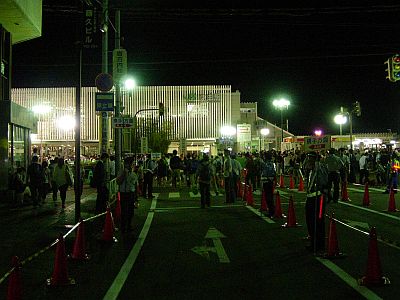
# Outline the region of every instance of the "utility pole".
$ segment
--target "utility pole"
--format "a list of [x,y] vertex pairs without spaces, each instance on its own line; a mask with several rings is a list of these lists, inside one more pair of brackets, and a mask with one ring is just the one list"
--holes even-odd
[[[115,170],[116,174],[119,174],[121,163],[122,150],[121,143],[121,128],[115,128],[114,134],[115,156]],[[116,88],[115,101],[115,117],[120,117],[121,113],[121,80],[120,76],[115,84]],[[118,8],[115,13],[115,24],[116,28],[115,39],[115,49],[120,49],[121,47],[120,38],[121,40],[120,29],[120,11]]]
[[[102,5],[103,24],[102,37],[102,73],[108,73],[108,21],[109,23],[108,16],[108,0],[103,0]],[[109,136],[108,132],[109,124],[108,112],[102,112],[100,119],[101,128],[100,149],[100,153],[107,153],[109,147],[108,142],[109,144]]]

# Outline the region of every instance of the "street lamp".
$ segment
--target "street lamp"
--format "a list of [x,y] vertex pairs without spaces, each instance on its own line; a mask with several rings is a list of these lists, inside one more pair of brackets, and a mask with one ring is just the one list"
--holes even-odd
[[220,130],[222,138],[227,138],[230,143],[232,138],[236,133],[236,128],[232,126],[223,126]]
[[349,126],[350,144],[350,149],[353,149],[353,144],[352,139],[353,141],[352,126],[352,114],[347,111],[343,111],[343,107],[341,107],[341,111],[340,113],[336,115],[334,119],[335,123],[340,125],[340,137],[342,134],[342,125],[346,123],[347,123],[347,119],[349,122]]
[[265,136],[269,135],[270,131],[268,128],[262,128],[260,131],[262,138],[262,150],[265,150]]
[[[287,100],[283,98],[279,99],[273,100],[273,103],[272,103],[275,108],[280,110],[281,120],[281,143],[283,143],[284,138],[283,127],[283,109],[288,109],[289,104],[290,106],[290,101]],[[282,148],[282,144],[281,145]]]
[[43,141],[43,132],[44,130],[43,125],[42,115],[46,114],[50,112],[51,112],[52,108],[50,105],[42,104],[38,104],[40,105],[36,105],[31,108],[34,113],[38,115],[38,120],[39,126],[38,131],[40,131],[40,162],[42,162],[43,152],[43,145],[42,147]]

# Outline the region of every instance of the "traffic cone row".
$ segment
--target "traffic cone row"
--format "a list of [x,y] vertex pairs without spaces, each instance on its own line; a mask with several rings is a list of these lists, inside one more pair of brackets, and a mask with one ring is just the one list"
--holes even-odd
[[274,216],[272,217],[277,218],[282,218],[284,217],[282,211],[281,205],[281,201],[279,192],[278,190],[276,194],[275,209]]
[[254,200],[253,196],[252,187],[251,185],[248,185],[247,190],[246,201],[246,205],[250,206],[254,206]]
[[367,268],[365,276],[364,276],[357,281],[361,285],[369,286],[384,285],[390,284],[390,280],[382,275],[381,265],[378,251],[377,242],[377,237],[376,228],[372,227],[369,235],[370,239],[369,244],[368,255]]
[[265,191],[263,188],[261,202],[260,211],[264,212],[268,210],[267,206],[266,195]]
[[19,259],[16,255],[12,259],[12,263],[13,269],[10,275],[8,288],[7,293],[7,300],[18,300],[22,299],[21,277],[21,268],[20,264]]
[[110,210],[108,207],[106,214],[105,223],[103,229],[102,241],[109,242],[115,242],[117,241],[115,237],[114,236],[115,225],[114,224],[112,215]]
[[282,226],[287,228],[292,227],[297,227],[298,225],[297,221],[296,220],[294,205],[293,200],[293,196],[290,196],[289,202],[288,213],[287,222]]
[[284,188],[285,186],[283,173],[282,175],[281,173],[280,178],[280,184],[279,182],[280,188]]
[[60,234],[58,239],[55,257],[55,261],[54,268],[52,275],[47,281],[47,286],[63,286],[68,285],[75,284],[75,280],[68,276],[67,263],[67,258],[65,250],[65,245],[64,238],[62,234]]
[[75,260],[85,260],[89,259],[89,255],[86,252],[86,242],[85,235],[84,222],[81,218],[78,228],[75,240],[74,242],[73,251],[71,255],[71,258]]
[[363,206],[368,206],[370,205],[369,192],[368,182],[366,182],[365,185],[365,189],[363,199]]
[[289,189],[294,189],[295,187],[294,180],[292,175],[290,175],[289,180]]
[[341,196],[341,200],[344,201],[350,201],[349,199],[347,187],[347,183],[345,180],[343,183],[342,181]]
[[386,211],[391,212],[396,212],[398,211],[396,207],[394,192],[394,191],[392,188],[390,191],[389,199],[388,210]]
[[327,252],[324,257],[330,259],[335,258],[344,257],[344,254],[340,252],[339,247],[336,229],[336,225],[334,217],[333,213],[330,218],[329,231],[327,247]]
[[299,193],[300,191],[304,191],[304,185],[303,178],[300,174],[299,183],[298,189]]

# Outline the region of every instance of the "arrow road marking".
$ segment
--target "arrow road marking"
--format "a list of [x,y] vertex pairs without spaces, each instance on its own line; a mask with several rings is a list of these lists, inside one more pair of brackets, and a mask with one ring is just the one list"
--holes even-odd
[[209,252],[213,252],[217,254],[220,263],[230,263],[230,260],[222,244],[221,239],[221,238],[225,238],[227,237],[215,228],[214,227],[210,227],[206,234],[205,239],[212,239],[214,247],[200,246],[193,247],[191,250],[195,253],[196,253],[209,260],[210,260]]

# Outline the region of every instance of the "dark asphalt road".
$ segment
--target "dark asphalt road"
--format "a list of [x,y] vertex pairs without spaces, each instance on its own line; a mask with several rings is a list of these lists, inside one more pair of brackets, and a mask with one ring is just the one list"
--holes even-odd
[[[169,188],[156,188],[156,197],[153,201],[141,199],[140,208],[135,210],[134,230],[127,234],[115,233],[118,243],[105,243],[100,241],[104,221],[102,217],[86,222],[87,250],[91,256],[90,260],[83,262],[68,261],[68,274],[76,280],[76,284],[72,286],[49,288],[45,285],[46,279],[50,277],[54,268],[54,247],[27,261],[22,268],[22,287],[24,299],[250,299],[266,299],[270,298],[293,299],[398,299],[400,294],[395,287],[400,280],[400,271],[396,263],[400,258],[399,213],[387,213],[389,196],[378,189],[369,189],[371,204],[368,208],[362,206],[364,186],[349,186],[350,202],[329,204],[327,212],[335,211],[337,233],[340,250],[346,254],[344,258],[332,260],[320,259],[305,249],[306,241],[302,239],[306,234],[304,211],[305,194],[280,188],[282,199],[282,211],[287,214],[289,196],[293,194],[297,221],[301,226],[294,228],[282,228],[283,220],[271,220],[261,216],[258,210],[260,201],[259,192],[254,194],[256,205],[254,209],[246,206],[240,200],[233,205],[225,204],[223,196],[213,197],[211,209],[200,209],[198,195],[193,195],[185,188],[176,192]],[[10,269],[11,256],[17,255],[24,260],[51,244],[61,232],[66,234],[65,224],[74,224],[74,194],[69,192],[66,212],[62,213],[49,202],[34,217],[30,207],[11,209],[3,206],[1,213],[0,277]],[[383,275],[387,276],[393,284],[387,286],[366,288],[358,286],[357,280],[366,273],[369,242],[369,226],[376,226],[379,240],[378,246]],[[82,217],[92,217],[96,194],[88,187],[84,192],[82,203]],[[4,280],[0,285],[0,297],[5,298],[8,280]],[[66,238],[66,249],[70,254],[75,235]],[[329,222],[327,218],[327,234]]]

